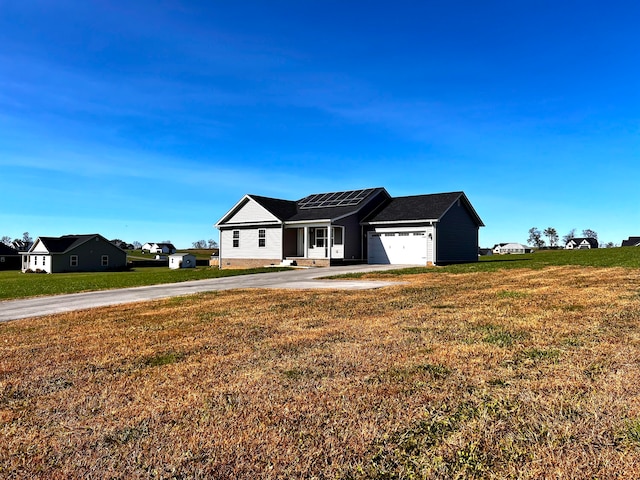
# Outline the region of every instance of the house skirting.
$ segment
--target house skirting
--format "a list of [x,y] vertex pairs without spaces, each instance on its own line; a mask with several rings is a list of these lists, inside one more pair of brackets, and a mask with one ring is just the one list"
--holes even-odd
[[254,268],[258,268],[271,265],[278,265],[281,263],[281,259],[252,259],[222,258],[220,264],[220,269],[237,269]]
[[325,258],[326,259],[315,259],[303,258],[291,257],[287,260],[294,260],[297,266],[308,267],[326,267],[330,266],[330,260]]

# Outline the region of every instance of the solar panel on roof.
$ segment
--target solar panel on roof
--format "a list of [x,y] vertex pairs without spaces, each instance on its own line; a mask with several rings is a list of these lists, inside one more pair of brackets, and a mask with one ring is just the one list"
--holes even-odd
[[309,195],[298,202],[299,208],[304,209],[321,208],[345,206],[351,206],[356,205],[369,196],[375,189],[363,189],[351,191],[317,194]]

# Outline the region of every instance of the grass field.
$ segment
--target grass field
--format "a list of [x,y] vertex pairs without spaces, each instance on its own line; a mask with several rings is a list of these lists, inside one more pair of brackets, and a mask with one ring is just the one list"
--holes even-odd
[[526,268],[496,259],[488,263],[398,274],[405,284],[374,291],[228,291],[0,324],[0,477],[11,478],[419,478],[640,478],[640,268],[564,265],[560,257],[545,266],[531,263],[546,261],[536,252]]
[[83,273],[33,274],[24,274],[19,271],[0,271],[0,300],[14,299],[45,295],[52,295],[109,289],[131,287],[188,281],[237,275],[277,271],[281,267],[238,270],[220,270],[216,268],[202,267],[187,269],[171,270],[166,266],[161,267],[138,267],[129,271],[115,272]]

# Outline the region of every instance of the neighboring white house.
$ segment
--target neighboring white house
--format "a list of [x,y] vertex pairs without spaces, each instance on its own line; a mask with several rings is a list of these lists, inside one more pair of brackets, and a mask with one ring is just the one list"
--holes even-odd
[[172,254],[176,252],[176,249],[174,245],[170,243],[153,243],[147,242],[142,246],[141,250],[146,251],[150,253],[163,254]]
[[598,248],[598,240],[594,238],[573,238],[568,240],[565,246],[565,249],[589,249]]
[[501,243],[495,245],[492,250],[494,254],[523,254],[530,250],[528,247],[519,243]]
[[280,263],[284,260],[307,266],[325,266],[347,262],[367,262],[371,264],[410,264],[427,265],[478,261],[478,230],[484,225],[464,193],[454,192],[392,198],[383,187],[351,191],[313,194],[296,201],[277,199],[247,194],[215,224],[220,231],[220,268],[247,268]]
[[195,255],[187,253],[176,253],[169,256],[169,269],[196,268],[196,259]]

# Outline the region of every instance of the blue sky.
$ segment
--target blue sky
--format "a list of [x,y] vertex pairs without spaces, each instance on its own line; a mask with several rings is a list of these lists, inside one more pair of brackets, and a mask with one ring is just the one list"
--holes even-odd
[[383,186],[394,196],[464,190],[486,225],[479,234],[482,247],[505,241],[526,242],[530,227],[555,227],[561,237],[572,228],[596,230],[602,242],[619,243],[629,235],[640,235],[640,3],[632,1],[396,1],[392,2],[274,1],[269,2],[0,0],[0,236],[21,237],[25,230],[36,236],[94,232],[131,242],[171,240],[180,248],[190,247],[193,241],[219,237],[212,225],[246,193],[296,200],[312,193]]

